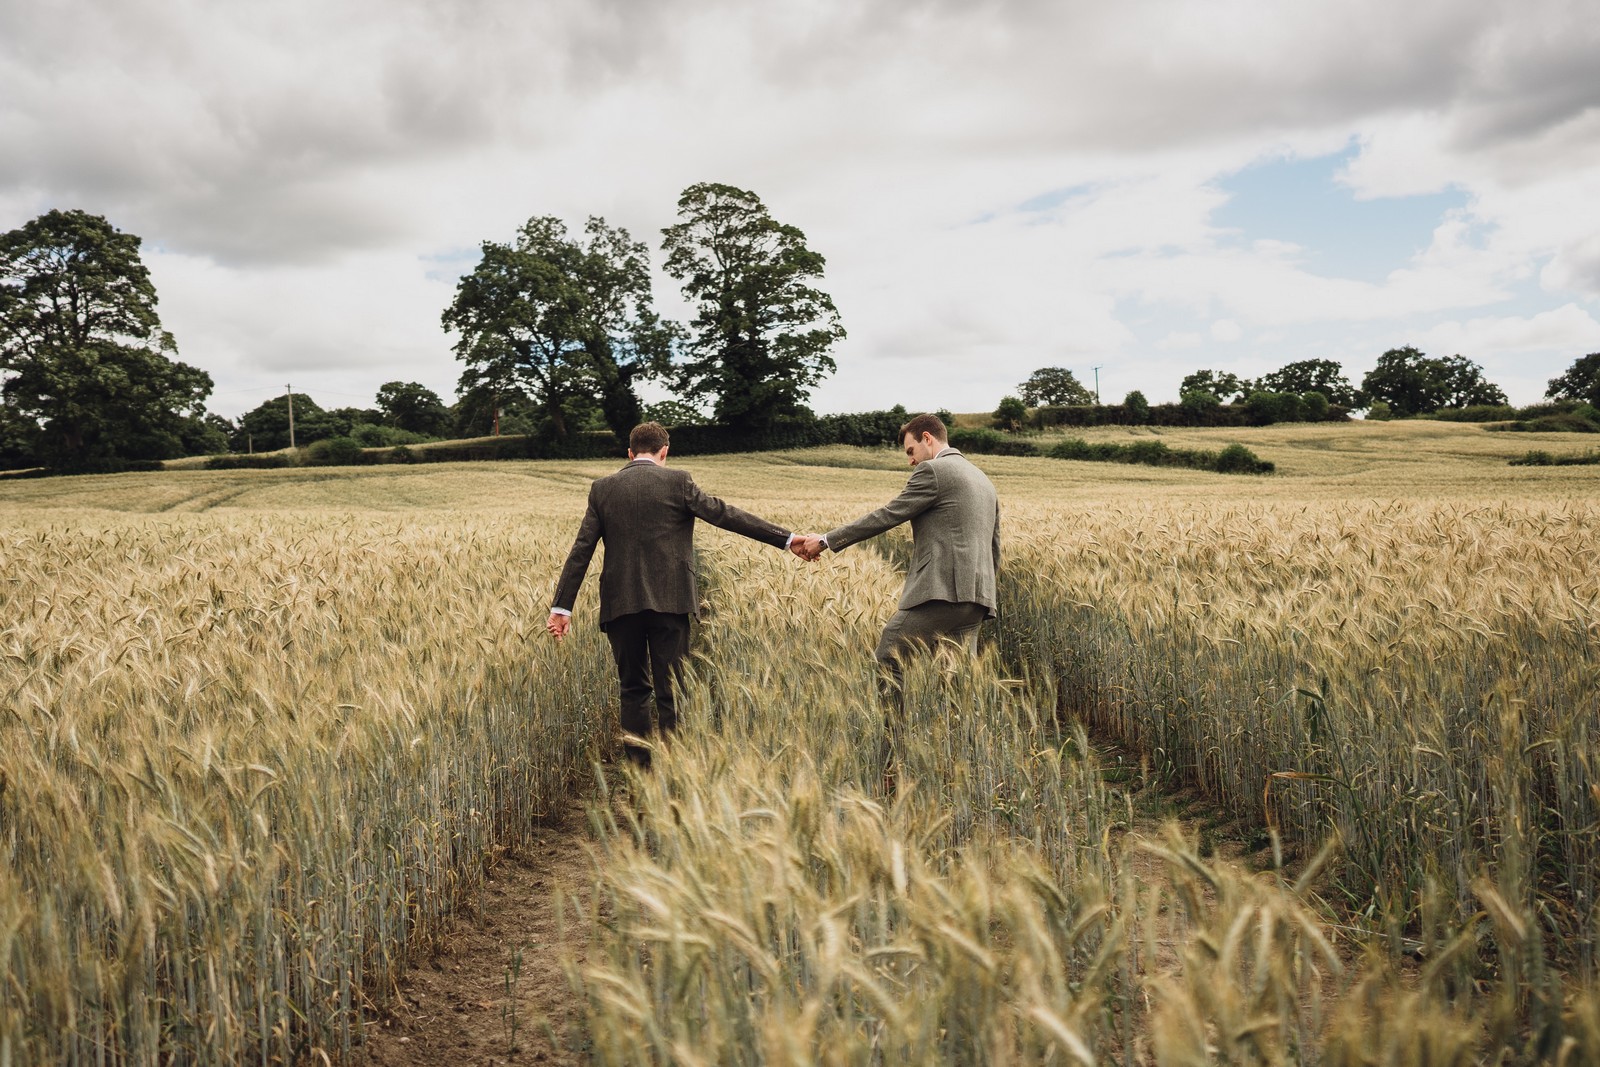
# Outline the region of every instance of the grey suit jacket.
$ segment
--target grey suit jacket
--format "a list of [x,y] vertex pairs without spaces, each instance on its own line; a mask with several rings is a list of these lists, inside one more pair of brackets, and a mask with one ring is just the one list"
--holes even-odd
[[824,535],[830,548],[836,551],[910,521],[915,545],[900,603],[902,611],[933,600],[981,604],[992,619],[996,608],[996,576],[999,566],[999,511],[996,491],[987,476],[955,449],[948,449],[933,459],[917,464],[901,494],[887,505]]
[[600,581],[600,624],[602,628],[614,618],[647,610],[688,615],[699,608],[693,554],[693,532],[696,518],[779,548],[784,546],[791,532],[703,493],[687,472],[646,462],[633,462],[614,474],[596,480],[591,486],[586,512],[558,582],[553,606],[571,611],[597,544],[604,540],[606,548]]

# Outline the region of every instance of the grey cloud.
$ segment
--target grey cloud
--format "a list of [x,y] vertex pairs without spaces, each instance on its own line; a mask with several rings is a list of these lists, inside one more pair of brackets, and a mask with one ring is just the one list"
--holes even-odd
[[1363,0],[1335,5],[1204,4],[932,0],[821,1],[781,11],[731,0],[365,0],[178,6],[159,0],[78,0],[64,4],[12,4],[0,9],[0,127],[9,150],[0,161],[0,188],[41,188],[94,210],[122,210],[185,249],[234,261],[303,262],[409,239],[423,174],[497,153],[538,161],[561,148],[567,167],[593,148],[595,167],[653,166],[655,159],[629,159],[629,142],[646,131],[598,127],[593,107],[609,93],[632,91],[668,101],[650,113],[657,152],[683,144],[676,170],[743,156],[746,170],[797,186],[820,182],[849,157],[1017,156],[1098,152],[1146,160],[1177,147],[1353,123],[1367,115],[1428,108],[1451,115],[1463,139],[1499,144],[1594,105],[1600,89],[1581,64],[1594,53],[1595,33],[1578,5],[1534,2],[1511,9],[1496,0]]

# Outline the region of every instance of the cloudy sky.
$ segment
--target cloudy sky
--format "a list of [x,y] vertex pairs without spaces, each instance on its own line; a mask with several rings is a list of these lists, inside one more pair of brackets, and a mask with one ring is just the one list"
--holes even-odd
[[[1577,356],[1600,349],[1600,27],[1591,0],[1324,0],[1320,2],[959,0],[251,0],[0,0],[0,231],[53,207],[87,209],[140,236],[180,357],[214,375],[213,410],[234,417],[291,383],[328,407],[367,403],[385,380],[419,380],[451,399],[460,369],[438,318],[484,239],[508,240],[527,217],[601,215],[657,248],[685,186],[712,180],[751,189],[828,259],[826,279],[850,336],[835,352],[840,369],[812,397],[819,412],[891,406],[987,410],[1038,366],[1066,366],[1112,401],[1137,387],[1153,401],[1175,399],[1180,378],[1203,366],[1251,377],[1300,358],[1336,359],[1356,382],[1386,348],[1407,344],[1480,362],[1516,403],[1532,403]],[[656,302],[668,316],[685,311],[673,282],[657,277]]]

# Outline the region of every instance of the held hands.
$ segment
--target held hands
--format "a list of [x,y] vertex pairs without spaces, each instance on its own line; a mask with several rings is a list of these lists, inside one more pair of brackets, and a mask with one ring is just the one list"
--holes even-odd
[[571,616],[557,612],[552,612],[547,622],[547,631],[559,641],[565,637],[570,630],[571,622]]
[[819,558],[825,546],[821,537],[817,535],[795,535],[789,546],[789,550],[799,558],[809,561],[814,561]]

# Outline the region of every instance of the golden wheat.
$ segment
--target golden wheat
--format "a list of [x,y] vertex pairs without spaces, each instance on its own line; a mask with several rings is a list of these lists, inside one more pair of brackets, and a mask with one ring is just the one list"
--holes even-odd
[[[811,565],[710,531],[700,541],[707,606],[683,722],[650,777],[593,809],[602,849],[592,896],[596,945],[572,976],[590,1005],[583,1041],[597,1063],[1265,1063],[1600,1059],[1600,998],[1590,992],[1597,857],[1595,512],[1590,474],[1503,469],[1507,445],[1470,427],[1302,427],[1271,438],[1285,476],[1265,481],[1026,459],[985,459],[1006,504],[1003,618],[977,662],[938,656],[909,672],[897,796],[879,791],[882,716],[869,651],[897,596],[905,543],[897,537]],[[573,638],[557,646],[540,632],[554,575],[600,463],[526,463],[417,470],[198,472],[0,485],[0,662],[0,1063],[288,1062],[358,1056],[363,1009],[384,996],[445,911],[472,899],[492,858],[569,792],[610,742],[615,682],[587,593]],[[1308,853],[1332,836],[1337,853],[1295,882],[1203,858],[1179,834],[1130,850],[1131,801],[1106,783],[1080,719],[1239,813],[1257,812]],[[692,462],[707,489],[800,528],[828,527],[882,501],[904,482],[904,462],[889,451],[827,450]],[[1360,950],[1331,950],[1328,915],[1378,934]]]

